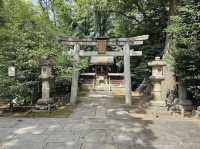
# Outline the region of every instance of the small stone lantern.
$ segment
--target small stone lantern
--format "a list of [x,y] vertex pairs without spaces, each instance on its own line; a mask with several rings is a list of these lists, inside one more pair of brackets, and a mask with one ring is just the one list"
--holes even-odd
[[41,59],[41,75],[39,77],[42,81],[42,98],[38,100],[37,104],[40,105],[46,105],[46,106],[53,103],[53,99],[51,98],[50,97],[50,80],[53,78],[52,73],[52,64],[48,59],[46,56],[43,56]]
[[162,93],[161,88],[161,83],[164,79],[163,68],[166,64],[159,58],[161,57],[155,57],[155,60],[151,62],[148,63],[148,66],[152,67],[152,76],[150,76],[150,79],[153,85],[153,89],[152,91],[153,97],[155,102],[164,103],[164,100],[162,100],[161,91]]

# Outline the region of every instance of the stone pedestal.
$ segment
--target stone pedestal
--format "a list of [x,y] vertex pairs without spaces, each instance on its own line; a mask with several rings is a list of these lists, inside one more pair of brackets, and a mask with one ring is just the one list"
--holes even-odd
[[153,88],[152,92],[155,100],[158,101],[161,99],[161,86],[160,82],[156,81],[154,82],[153,83]]
[[195,118],[200,118],[200,106],[196,108],[198,109],[197,110],[193,110],[193,116],[197,117]]
[[40,104],[46,105],[54,103],[53,102],[53,100],[54,99],[50,98],[50,85],[49,80],[43,80],[42,83],[42,97],[43,98],[39,99],[37,103]]
[[161,82],[164,78],[159,77],[161,78],[156,78],[151,76],[150,78],[153,86],[152,93],[153,97],[153,101],[151,101],[154,105],[154,103],[157,104],[164,105],[165,102],[163,98],[162,100],[162,93],[161,86]]
[[153,87],[152,91],[153,99],[155,99],[151,102],[154,103],[164,105],[165,102],[164,101],[162,98],[161,82],[164,80],[163,71],[163,66],[165,66],[164,62],[159,58],[161,57],[156,57],[154,61],[148,63],[148,66],[152,67],[152,76],[150,76],[150,79],[152,83]]

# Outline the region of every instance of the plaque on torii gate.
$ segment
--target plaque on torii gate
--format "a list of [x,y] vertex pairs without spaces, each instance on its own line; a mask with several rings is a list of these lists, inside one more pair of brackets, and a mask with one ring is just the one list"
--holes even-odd
[[[81,56],[85,57],[94,56],[102,56],[100,55],[109,56],[123,56],[124,58],[124,69],[125,89],[125,103],[128,105],[132,105],[132,101],[131,96],[132,98],[131,91],[132,91],[131,86],[131,81],[130,60],[130,56],[142,56],[142,51],[138,51],[130,50],[130,45],[133,46],[138,45],[142,45],[144,40],[147,40],[149,37],[149,35],[144,35],[140,36],[127,38],[118,38],[114,39],[100,38],[82,38],[84,39],[77,38],[63,37],[62,36],[61,41],[64,45],[73,46],[74,46],[73,56],[75,61],[78,63],[79,61],[79,57]],[[74,104],[77,102],[78,86],[79,72],[77,69],[73,69],[72,80],[70,103]],[[88,51],[80,50],[81,45],[91,46],[95,46],[97,47],[97,51]],[[123,50],[119,51],[107,51],[106,48],[108,46],[123,46]],[[75,68],[75,63],[74,66]]]
[[100,38],[95,39],[97,40],[96,46],[98,54],[101,54],[99,55],[104,54],[102,55],[106,54],[107,48],[107,38],[102,37]]

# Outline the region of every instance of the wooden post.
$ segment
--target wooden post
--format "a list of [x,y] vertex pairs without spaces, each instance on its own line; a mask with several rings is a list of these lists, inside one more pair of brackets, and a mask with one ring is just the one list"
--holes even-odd
[[78,88],[78,86],[79,72],[76,67],[76,66],[79,62],[80,59],[79,58],[80,45],[76,44],[74,46],[74,61],[75,61],[73,65],[72,81],[71,88],[71,92],[70,103],[72,104],[76,104],[77,100]]
[[130,47],[128,43],[126,43],[123,48],[124,54],[124,71],[125,87],[125,103],[128,105],[132,105],[131,92],[131,79],[130,64]]
[[93,91],[95,88],[95,76],[93,76]]
[[109,78],[109,82],[108,80],[109,86],[109,92],[111,92],[111,83],[110,76],[108,76]]

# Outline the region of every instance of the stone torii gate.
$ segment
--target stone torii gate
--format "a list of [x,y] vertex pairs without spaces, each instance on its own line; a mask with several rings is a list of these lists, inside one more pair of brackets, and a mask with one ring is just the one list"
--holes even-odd
[[[149,37],[149,35],[143,35],[141,36],[126,38],[107,39],[105,38],[86,38],[82,39],[76,38],[63,37],[61,41],[66,45],[70,46],[74,46],[73,56],[76,63],[79,63],[80,57],[99,56],[123,56],[124,58],[124,69],[125,89],[125,102],[128,106],[132,104],[131,93],[131,81],[130,60],[130,56],[140,56],[142,55],[142,51],[138,51],[130,50],[130,45],[133,46],[138,45],[142,45],[144,40],[147,40]],[[73,69],[72,80],[70,103],[74,104],[77,102],[78,86],[79,72],[77,69]],[[80,49],[80,45],[81,47],[82,45],[87,46],[96,46],[98,50],[99,51],[85,51]],[[117,51],[106,51],[106,45],[111,46],[119,46],[123,47],[123,50]],[[76,68],[75,65],[76,65],[74,62],[74,68]]]

